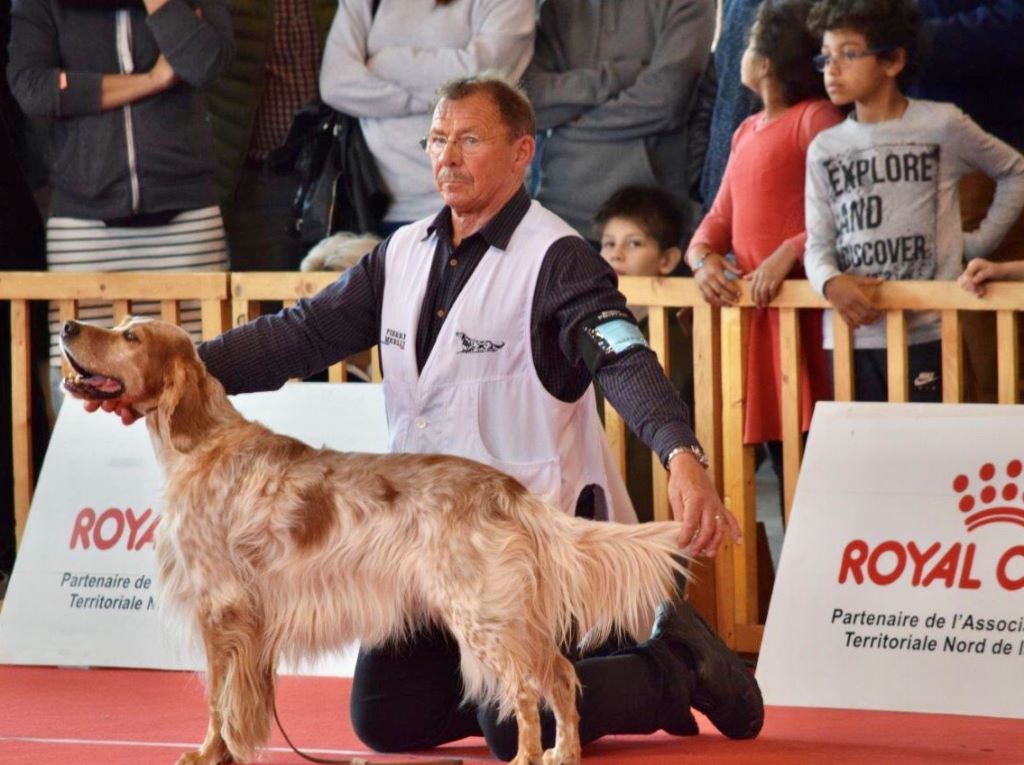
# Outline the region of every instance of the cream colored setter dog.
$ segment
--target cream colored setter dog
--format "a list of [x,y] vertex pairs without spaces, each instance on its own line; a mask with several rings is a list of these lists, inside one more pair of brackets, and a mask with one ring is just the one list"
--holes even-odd
[[[574,765],[580,758],[575,670],[559,649],[576,634],[597,642],[617,628],[637,634],[658,604],[675,593],[674,576],[686,563],[677,548],[678,523],[621,525],[573,519],[541,502],[513,478],[482,464],[456,457],[420,454],[359,454],[317,449],[244,419],[229,401],[221,384],[206,372],[187,333],[169,323],[130,318],[111,330],[68,321],[61,336],[64,354],[75,371],[63,384],[72,395],[85,399],[116,398],[144,414],[166,481],[165,507],[156,544],[163,599],[188,617],[206,649],[210,722],[201,749],[181,756],[179,765],[248,762],[269,739],[276,668],[281,657],[300,660],[359,641],[368,646],[397,641],[427,624],[442,624],[458,639],[466,697],[476,703],[497,703],[503,714],[515,714],[519,732],[516,765]],[[558,721],[555,747],[542,755],[537,703],[544,700]]]

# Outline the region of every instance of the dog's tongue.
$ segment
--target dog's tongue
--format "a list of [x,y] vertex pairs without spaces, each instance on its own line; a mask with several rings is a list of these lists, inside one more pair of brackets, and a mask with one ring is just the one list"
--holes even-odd
[[82,377],[82,382],[102,392],[116,392],[120,390],[121,385],[117,380],[99,375],[92,375],[87,377]]

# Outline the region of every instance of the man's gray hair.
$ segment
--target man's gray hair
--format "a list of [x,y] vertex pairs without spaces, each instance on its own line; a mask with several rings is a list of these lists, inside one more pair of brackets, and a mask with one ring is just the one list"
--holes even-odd
[[521,86],[500,72],[494,71],[484,71],[472,76],[452,79],[440,86],[435,95],[433,106],[435,110],[440,101],[459,101],[478,93],[483,93],[489,96],[498,109],[503,122],[510,132],[511,137],[533,136],[536,131],[534,110],[525,92]]

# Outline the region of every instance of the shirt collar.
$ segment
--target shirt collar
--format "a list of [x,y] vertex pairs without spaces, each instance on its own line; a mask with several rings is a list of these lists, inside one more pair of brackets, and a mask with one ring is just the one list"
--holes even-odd
[[[513,233],[529,209],[531,201],[524,187],[520,186],[518,190],[493,218],[484,225],[473,237],[480,236],[490,246],[503,251],[507,248]],[[437,215],[428,227],[424,241],[436,233],[438,237],[450,244],[452,240],[451,208],[446,205]]]

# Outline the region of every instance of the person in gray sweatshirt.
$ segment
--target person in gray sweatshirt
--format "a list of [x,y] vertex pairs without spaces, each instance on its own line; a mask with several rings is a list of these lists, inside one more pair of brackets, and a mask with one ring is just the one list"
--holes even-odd
[[[808,280],[853,329],[856,401],[888,400],[887,331],[885,315],[874,305],[873,289],[884,280],[956,280],[966,260],[987,256],[995,249],[1024,208],[1024,156],[983,129],[953,104],[906,97],[905,90],[917,72],[922,47],[922,16],[915,0],[818,0],[810,16],[809,27],[822,37],[822,53],[814,59],[834,105],[854,107],[845,121],[818,134],[808,148],[805,193],[806,240],[804,264]],[[914,311],[907,314],[909,401],[939,403],[942,399],[942,352],[940,315],[933,311]],[[958,180],[977,170],[996,181],[995,197],[978,229],[965,233],[961,227]],[[832,311],[825,311],[823,331],[825,348],[833,349]]]
[[629,185],[661,186],[674,196],[685,238],[693,229],[697,211],[689,191],[695,180],[688,171],[691,136],[687,122],[703,73],[709,62],[716,8],[713,0],[545,0],[540,7],[535,55],[523,83],[537,112],[538,130],[546,136],[540,162],[538,200],[569,223],[584,236],[593,239],[592,221],[601,204],[620,188]]
[[419,143],[429,130],[434,92],[447,80],[489,70],[504,73],[516,81],[523,73],[534,49],[534,0],[341,0],[326,42],[320,76],[320,89],[323,100],[338,111],[358,118],[366,143],[393,198],[379,233],[389,235],[400,225],[436,214],[437,200],[429,158]]

